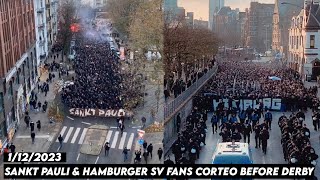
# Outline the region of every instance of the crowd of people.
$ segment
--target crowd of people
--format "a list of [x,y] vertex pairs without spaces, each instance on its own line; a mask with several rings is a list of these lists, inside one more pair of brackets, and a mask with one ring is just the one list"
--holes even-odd
[[69,107],[76,108],[87,108],[110,109],[118,109],[122,108],[121,94],[120,93],[121,85],[120,64],[118,59],[110,49],[108,43],[97,39],[92,39],[85,37],[81,37],[81,40],[78,40],[75,47],[76,55],[74,67],[76,76],[73,84],[63,88],[62,99],[65,104]]
[[[245,142],[250,144],[250,138],[253,134],[255,141],[255,148],[262,148],[262,153],[267,154],[268,141],[272,130],[273,113],[260,102],[258,108],[254,107],[249,107],[245,109],[234,108],[230,102],[235,101],[237,105],[240,99],[244,98],[257,99],[267,97],[276,98],[281,98],[286,111],[297,112],[288,118],[284,116],[278,121],[282,132],[282,141],[285,160],[290,160],[296,157],[295,162],[309,164],[318,158],[313,148],[311,148],[308,138],[306,134],[310,137],[310,131],[306,132],[307,127],[301,123],[306,119],[303,112],[310,108],[314,111],[312,119],[314,128],[317,132],[320,126],[319,101],[317,97],[317,87],[305,88],[301,78],[298,73],[294,71],[276,64],[254,63],[240,60],[234,56],[232,58],[222,59],[218,60],[219,68],[218,73],[211,79],[207,83],[194,99],[193,103],[194,109],[182,126],[180,115],[176,119],[176,125],[178,134],[178,138],[173,144],[171,148],[173,155],[174,153],[176,163],[194,163],[199,156],[202,147],[206,145],[205,140],[206,134],[208,129],[206,123],[208,112],[214,112],[211,118],[212,130],[213,134],[217,133],[221,138],[222,142]],[[213,109],[212,96],[204,95],[207,93],[214,94],[215,97],[229,98],[228,107],[222,101]],[[280,80],[272,80],[268,78],[271,76],[275,76],[280,78]]]
[[[184,67],[185,71],[183,75],[182,72],[175,72],[172,74],[166,76],[168,77],[164,79],[164,86],[165,88],[164,93],[165,99],[169,98],[172,94],[175,99],[178,96],[188,88],[200,78],[209,70],[215,65],[215,59],[213,58],[206,67],[202,68],[198,68],[191,66]],[[176,77],[181,77],[179,78]]]
[[305,116],[303,112],[299,111],[298,113],[292,113],[289,118],[284,115],[279,118],[278,124],[281,130],[281,142],[283,150],[284,160],[291,164],[311,164],[316,165],[316,160],[318,159],[318,155],[316,153],[314,148],[312,148],[310,141],[310,131],[307,127],[305,123]]

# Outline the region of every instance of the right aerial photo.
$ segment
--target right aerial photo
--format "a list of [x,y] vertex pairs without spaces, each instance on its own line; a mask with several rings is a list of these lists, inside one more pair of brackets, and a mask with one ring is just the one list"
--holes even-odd
[[320,9],[319,0],[164,0],[163,60],[165,73],[164,78],[164,140],[164,164],[269,164],[316,165],[315,176],[320,177],[320,167],[317,163],[320,152],[320,94],[318,90],[320,83]]

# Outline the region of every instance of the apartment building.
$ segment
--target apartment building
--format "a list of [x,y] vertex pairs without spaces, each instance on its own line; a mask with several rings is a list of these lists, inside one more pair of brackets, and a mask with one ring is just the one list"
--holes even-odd
[[37,62],[35,23],[34,4],[32,0],[20,1],[22,0],[0,0],[0,9],[1,7],[0,16],[0,77],[3,81],[0,85],[0,147],[6,144],[6,142],[10,141],[14,134],[17,126],[22,123],[27,104],[29,100],[28,98],[32,90],[36,83],[38,74],[37,67]]
[[293,17],[291,21],[291,26],[289,30],[289,45],[288,43],[289,51],[289,56],[288,58],[289,62],[289,66],[300,73],[304,79],[316,80],[320,73],[320,8],[319,3],[312,1],[313,2],[308,1],[308,2],[298,16]]
[[248,46],[254,48],[259,52],[264,52],[270,49],[271,48],[272,36],[272,31],[273,27],[272,27],[274,8],[274,4],[264,4],[257,2],[252,2],[251,1],[249,10],[247,16],[248,19],[247,24],[247,33],[246,46]]

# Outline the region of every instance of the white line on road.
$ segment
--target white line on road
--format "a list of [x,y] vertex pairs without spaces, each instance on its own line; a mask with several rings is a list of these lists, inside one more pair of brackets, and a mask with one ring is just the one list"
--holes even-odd
[[111,148],[115,148],[117,143],[117,140],[119,135],[119,131],[116,131],[115,135],[113,139],[113,141],[111,147]]
[[142,127],[143,126],[135,126],[131,128],[135,129],[138,129]]
[[77,157],[76,161],[78,161],[80,156],[80,152]]
[[[35,138],[49,138],[52,136],[48,135],[36,135]],[[21,136],[16,136],[16,138],[31,138],[31,136],[25,136],[19,135]]]
[[76,140],[77,138],[81,128],[77,128],[71,141],[72,145]]
[[95,162],[96,165],[99,159],[99,156],[98,156]]
[[75,127],[70,127],[67,133],[66,137],[65,137],[63,142],[66,143],[68,140],[74,128]]
[[[64,126],[60,133],[61,136],[63,136],[67,128],[67,126]],[[56,141],[57,142],[59,142],[58,137]]]
[[72,120],[74,120],[74,119],[68,116],[66,117]]
[[128,132],[123,132],[123,134],[120,141],[119,148],[119,149],[123,149],[124,147],[125,140],[127,133]]
[[131,133],[131,134],[128,141],[127,148],[127,149],[131,149],[133,143],[134,137],[134,133]]
[[111,136],[113,132],[112,130],[109,130],[107,135],[105,143],[107,142],[111,143],[109,142],[111,137]]
[[82,144],[84,140],[86,133],[88,129],[86,128],[85,127],[82,133],[79,141],[78,144]]
[[119,127],[110,127],[110,129],[117,129]]
[[80,122],[87,125],[91,125],[91,123],[84,122]]

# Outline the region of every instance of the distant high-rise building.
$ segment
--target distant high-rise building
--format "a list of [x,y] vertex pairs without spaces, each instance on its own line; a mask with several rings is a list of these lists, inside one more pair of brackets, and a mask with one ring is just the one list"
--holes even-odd
[[209,17],[208,26],[209,26],[208,28],[212,30],[214,29],[214,16],[223,6],[224,8],[224,0],[209,0]]
[[164,8],[166,11],[173,10],[177,9],[178,7],[178,5],[177,0],[164,0]]
[[270,48],[272,41],[273,19],[274,8],[274,4],[264,4],[257,2],[251,2],[250,4],[250,8],[247,15],[248,20],[247,23],[247,28],[246,37],[247,35],[246,45],[254,48],[260,52],[264,52],[270,49]]
[[194,13],[192,12],[187,12],[186,18],[186,22],[189,27],[193,27],[194,23]]

